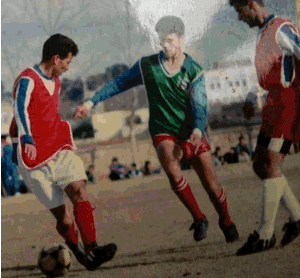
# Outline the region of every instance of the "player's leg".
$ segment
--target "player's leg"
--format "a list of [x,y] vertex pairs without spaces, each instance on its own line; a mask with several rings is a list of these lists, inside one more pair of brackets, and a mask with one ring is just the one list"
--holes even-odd
[[86,176],[83,164],[80,158],[70,151],[62,151],[57,161],[55,174],[57,178],[57,183],[67,194],[73,204],[73,210],[75,221],[78,227],[88,259],[86,267],[90,270],[97,268],[100,265],[112,259],[117,250],[117,246],[114,244],[109,244],[101,247],[97,245],[97,239],[94,215],[94,210],[89,202],[85,184],[86,184]]
[[163,140],[156,144],[158,137],[154,138],[154,143],[156,147],[156,151],[161,165],[166,173],[170,182],[171,187],[174,192],[183,204],[188,210],[191,214],[194,220],[194,222],[190,229],[194,229],[194,240],[199,241],[206,237],[206,232],[208,225],[208,223],[205,216],[200,209],[188,183],[182,172],[180,168],[180,160],[182,157],[182,151],[180,147],[174,142],[174,138],[170,137],[166,140]]
[[[263,180],[262,189],[262,210],[261,221],[259,229],[252,234],[242,248],[238,249],[237,255],[243,255],[251,253],[263,251],[271,248],[276,244],[276,238],[274,232],[274,225],[277,212],[281,198],[286,199],[293,203],[292,207],[296,208],[299,204],[295,200],[297,199],[290,197],[293,195],[289,189],[288,182],[281,172],[281,166],[287,153],[288,153],[291,146],[291,141],[280,138],[275,138],[267,137],[264,133],[260,133],[258,139],[253,161],[253,168],[257,176]],[[285,191],[288,193],[283,197]]]
[[81,264],[85,265],[86,261],[86,258],[84,250],[79,243],[78,233],[75,229],[75,225],[73,220],[70,214],[66,208],[64,204],[64,193],[62,189],[54,182],[53,170],[55,162],[51,161],[45,166],[35,170],[31,170],[27,169],[20,163],[18,168],[19,172],[23,177],[24,181],[31,191],[35,194],[39,201],[45,205],[55,217],[57,222],[56,227],[59,234],[63,237],[66,242],[68,246],[75,246],[72,250],[77,259]]
[[219,184],[218,180],[213,163],[210,151],[207,151],[207,148],[200,148],[200,152],[196,156],[191,159],[191,163],[199,178],[210,199],[216,210],[219,215],[219,225],[225,236],[227,242],[233,242],[238,240],[239,236],[235,224],[233,223],[229,213],[226,193],[224,188]]
[[75,224],[71,214],[70,214],[65,205],[62,205],[57,207],[50,209],[51,213],[53,214],[57,221],[57,225],[56,228],[58,232],[64,239],[67,245],[72,251],[79,263],[80,263],[85,266],[87,265],[87,259],[84,248],[83,247],[79,242],[78,233],[75,228]]

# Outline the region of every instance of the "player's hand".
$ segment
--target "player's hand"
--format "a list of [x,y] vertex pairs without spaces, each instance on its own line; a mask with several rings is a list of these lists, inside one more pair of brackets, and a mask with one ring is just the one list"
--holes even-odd
[[25,153],[28,157],[29,159],[34,160],[35,160],[37,155],[37,151],[35,146],[31,144],[25,144]]
[[90,111],[84,104],[82,105],[78,107],[77,107],[76,111],[74,115],[74,119],[77,120],[75,119],[80,119],[86,117],[89,113]]
[[76,120],[77,119],[86,117],[90,112],[93,106],[94,105],[92,101],[91,102],[90,100],[86,102],[82,105],[78,107],[77,107],[76,111],[74,115],[74,119]]
[[194,130],[189,139],[189,141],[193,144],[194,148],[194,155],[197,154],[202,144],[202,132],[198,129],[194,129]]

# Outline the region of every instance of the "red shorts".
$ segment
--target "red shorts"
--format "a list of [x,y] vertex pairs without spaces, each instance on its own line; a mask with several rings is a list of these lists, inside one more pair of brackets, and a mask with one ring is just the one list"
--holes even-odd
[[153,143],[155,148],[157,148],[162,141],[168,140],[172,141],[179,145],[182,149],[186,158],[191,159],[192,157],[201,155],[203,153],[207,152],[211,150],[211,148],[209,144],[205,135],[202,138],[202,143],[196,155],[193,151],[194,145],[191,143],[187,141],[177,139],[176,137],[171,135],[165,134],[158,134],[153,137],[152,136]]
[[265,136],[273,138],[281,138],[292,141],[292,143],[296,143],[300,141],[300,90],[296,90],[291,87],[284,89],[280,89],[276,91],[269,92],[264,106],[262,112],[262,121],[261,132],[265,134]]

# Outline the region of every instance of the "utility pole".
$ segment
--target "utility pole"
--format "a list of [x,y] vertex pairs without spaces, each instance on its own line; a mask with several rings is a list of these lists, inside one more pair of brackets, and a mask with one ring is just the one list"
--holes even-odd
[[297,15],[297,20],[298,30],[300,30],[300,0],[295,0],[295,3]]

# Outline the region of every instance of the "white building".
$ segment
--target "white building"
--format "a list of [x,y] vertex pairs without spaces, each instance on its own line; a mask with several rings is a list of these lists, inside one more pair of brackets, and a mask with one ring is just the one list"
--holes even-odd
[[214,65],[214,69],[207,71],[205,75],[206,89],[209,101],[213,102],[218,100],[224,103],[228,103],[236,101],[240,101],[244,100],[246,96],[253,88],[258,86],[258,83],[255,68],[253,64],[249,59],[245,61],[225,62],[220,62]]

